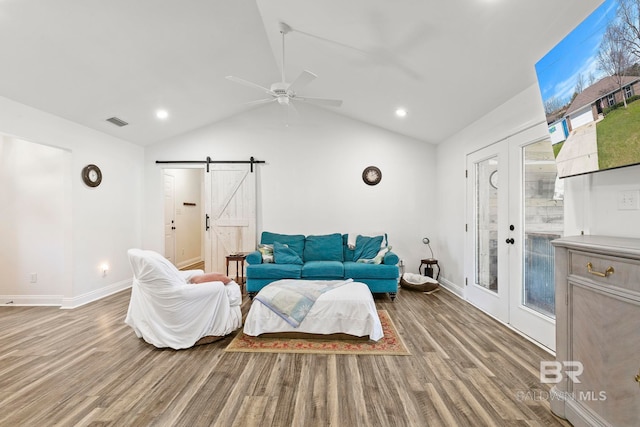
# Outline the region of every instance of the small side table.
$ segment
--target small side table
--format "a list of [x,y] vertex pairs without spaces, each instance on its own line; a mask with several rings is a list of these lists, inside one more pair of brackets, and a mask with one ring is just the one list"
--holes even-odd
[[[438,280],[440,272],[440,268],[438,264],[438,260],[436,259],[431,258],[429,259],[422,259],[419,268],[419,273],[433,278],[433,275],[434,271],[433,270],[436,266],[438,270],[436,275],[435,280]],[[426,266],[424,270],[424,273],[422,273],[422,269],[423,265]]]
[[239,253],[235,254],[230,254],[226,256],[226,275],[229,276],[229,263],[235,260],[236,264],[236,280],[240,285],[244,284],[244,264],[246,257],[247,253]]

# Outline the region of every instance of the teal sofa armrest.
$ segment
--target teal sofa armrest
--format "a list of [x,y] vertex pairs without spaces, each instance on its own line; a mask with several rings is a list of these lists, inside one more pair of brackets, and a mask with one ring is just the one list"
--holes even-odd
[[258,251],[254,251],[246,255],[245,261],[249,264],[261,264],[262,262],[262,254]]
[[385,255],[383,259],[383,264],[388,265],[397,265],[399,261],[399,257],[394,253],[390,251],[385,254]]

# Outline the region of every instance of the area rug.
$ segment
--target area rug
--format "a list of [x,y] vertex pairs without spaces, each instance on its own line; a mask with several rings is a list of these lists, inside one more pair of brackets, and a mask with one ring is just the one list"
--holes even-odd
[[258,352],[281,353],[340,354],[391,355],[411,355],[399,335],[389,315],[386,310],[378,310],[384,336],[377,342],[359,339],[322,339],[314,338],[310,339],[294,338],[266,338],[249,336],[240,331],[224,351],[231,352]]

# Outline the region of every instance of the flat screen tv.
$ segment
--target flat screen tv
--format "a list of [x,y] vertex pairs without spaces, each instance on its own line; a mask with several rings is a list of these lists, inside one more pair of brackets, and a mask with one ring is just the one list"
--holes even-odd
[[538,82],[547,118],[548,127],[560,178],[627,166],[640,164],[640,35],[640,3],[634,0],[607,0],[569,34],[535,65]]

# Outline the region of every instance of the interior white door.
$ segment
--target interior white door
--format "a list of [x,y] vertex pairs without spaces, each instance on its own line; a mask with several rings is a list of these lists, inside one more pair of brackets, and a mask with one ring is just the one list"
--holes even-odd
[[170,261],[175,264],[175,195],[175,177],[166,173],[163,175],[164,179],[164,243],[165,257]]
[[467,155],[467,238],[465,255],[466,277],[465,297],[471,303],[550,349],[555,350],[555,290],[552,239],[562,236],[564,226],[562,201],[558,189],[557,172],[550,139],[535,137],[540,134],[539,129],[534,128]]
[[[226,273],[226,256],[230,254],[253,251],[256,245],[256,172],[251,172],[249,164],[214,164],[210,166],[210,172],[205,175],[205,191],[207,196],[206,207],[207,225],[205,251],[205,265],[206,271],[216,271]],[[233,263],[229,272],[232,276],[238,274]]]
[[508,181],[508,152],[506,144],[497,143],[468,155],[467,160],[467,210],[466,275],[465,297],[473,304],[505,323],[509,323],[509,284],[508,253],[511,239],[508,221]]

